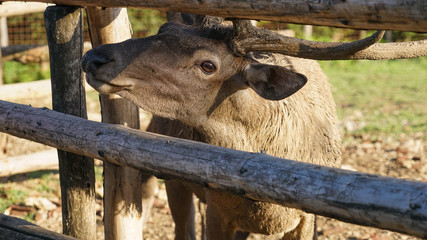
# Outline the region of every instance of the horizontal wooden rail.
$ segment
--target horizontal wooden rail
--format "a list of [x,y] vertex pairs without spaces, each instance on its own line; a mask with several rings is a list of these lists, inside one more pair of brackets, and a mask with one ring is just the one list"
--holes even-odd
[[43,12],[46,8],[48,6],[52,4],[38,3],[14,2],[1,3],[1,1],[0,1],[1,5],[0,6],[0,17],[8,17],[27,14]]
[[72,237],[57,233],[43,228],[34,224],[18,218],[8,216],[0,213],[0,240],[20,239],[21,240],[33,240],[37,239],[50,240],[78,240]]
[[[24,64],[33,63],[49,62],[49,50],[47,45],[9,45],[11,46],[1,47],[1,56],[3,61],[16,61],[20,62]],[[89,42],[84,42],[83,54],[92,48],[91,43]]]
[[414,1],[381,0],[361,1],[348,1],[288,0],[275,1],[267,0],[205,0],[201,1],[175,0],[165,0],[161,1],[153,0],[105,0],[101,1],[81,0],[30,0],[30,1],[61,4],[67,5],[90,6],[113,7],[126,7],[149,8],[165,11],[187,12],[188,13],[213,15],[218,16],[280,21],[293,23],[330,26],[350,28],[367,29],[399,30],[405,31],[427,32],[427,2],[422,0]]
[[[58,158],[56,149],[51,150],[39,151],[35,153],[9,157],[4,158],[0,157],[0,166],[2,166],[0,169],[0,177],[5,177],[13,175],[18,174],[37,171],[42,170],[58,170]],[[37,162],[32,160],[37,159]]]
[[300,209],[313,213],[338,219],[347,222],[376,227],[427,238],[427,183],[410,181],[326,167],[277,158],[261,153],[251,153],[228,149],[197,142],[172,138],[135,130],[121,126],[95,122],[45,109],[39,109],[0,100],[0,131],[55,147],[63,150],[81,154],[123,166],[133,167],[166,179],[172,178],[201,184],[207,187],[232,192],[256,200],[276,203]]

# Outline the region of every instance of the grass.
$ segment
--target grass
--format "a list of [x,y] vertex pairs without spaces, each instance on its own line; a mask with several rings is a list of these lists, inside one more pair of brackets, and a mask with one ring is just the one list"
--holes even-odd
[[8,188],[5,184],[0,184],[0,212],[4,212],[11,204],[22,203],[29,194],[27,191]]
[[[4,212],[9,205],[14,204],[24,204],[26,198],[31,196],[36,197],[44,197],[49,198],[54,196],[58,198],[60,194],[58,173],[57,171],[45,170],[40,170],[24,174],[20,174],[8,177],[6,182],[0,183],[0,212]],[[22,185],[19,183],[23,183],[27,183]]]
[[330,79],[339,117],[344,120],[347,116],[358,115],[359,120],[365,122],[365,126],[356,131],[362,133],[373,133],[396,134],[418,132],[427,132],[427,57],[417,59],[405,60],[369,61],[335,61],[321,62],[322,67]]
[[5,61],[3,67],[3,80],[5,84],[24,82],[28,82],[37,80],[46,79],[50,78],[50,70],[43,70],[40,66],[40,64],[32,63],[34,64],[23,64],[18,62],[12,61]]

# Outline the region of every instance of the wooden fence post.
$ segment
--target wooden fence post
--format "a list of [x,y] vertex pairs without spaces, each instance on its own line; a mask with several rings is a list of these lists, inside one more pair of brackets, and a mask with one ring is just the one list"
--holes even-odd
[[[76,7],[56,6],[47,8],[44,14],[49,49],[51,70],[52,92],[53,109],[62,112],[85,118],[87,118],[84,85],[82,79],[81,60],[83,47],[82,20],[82,10]],[[58,150],[62,203],[63,229],[64,234],[70,235],[77,238],[91,240],[96,238],[96,225],[94,164],[93,159],[81,156],[76,154]]]
[[[140,171],[126,167],[121,167],[104,161],[104,215],[105,239],[109,240],[114,239],[143,239],[143,207],[142,202],[143,180],[147,178],[142,175]],[[93,47],[103,44],[114,43],[126,40],[131,38],[131,30],[126,8],[110,8],[88,7],[87,10],[92,43]],[[100,95],[101,105],[102,121],[107,123],[120,124],[136,129],[140,129],[139,116],[139,110],[137,106],[122,98],[116,95]]]
[[0,52],[0,85],[3,85],[3,63],[1,49]]

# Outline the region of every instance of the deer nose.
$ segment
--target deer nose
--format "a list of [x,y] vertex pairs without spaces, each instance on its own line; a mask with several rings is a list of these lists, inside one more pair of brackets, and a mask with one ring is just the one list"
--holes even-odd
[[113,60],[109,58],[102,55],[96,54],[94,50],[90,50],[83,56],[82,61],[82,68],[84,72],[89,73],[94,73],[97,69],[103,65],[112,61],[114,61]]

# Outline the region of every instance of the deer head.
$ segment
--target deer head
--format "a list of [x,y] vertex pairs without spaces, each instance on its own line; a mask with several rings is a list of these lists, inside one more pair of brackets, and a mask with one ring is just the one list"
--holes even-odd
[[204,18],[198,26],[189,26],[171,22],[164,24],[156,35],[140,39],[132,39],[121,43],[99,46],[86,53],[82,61],[83,68],[86,73],[88,83],[101,93],[116,93],[158,116],[192,122],[206,118],[227,97],[238,91],[250,88],[262,98],[270,100],[281,100],[291,95],[303,87],[307,80],[305,76],[280,66],[262,64],[251,58],[249,53],[255,51],[264,51],[311,59],[382,59],[415,57],[427,54],[426,41],[415,42],[403,44],[375,44],[382,36],[383,32],[379,32],[365,39],[349,43],[330,43],[316,42],[287,37],[266,30],[253,27],[249,21],[233,20],[233,27],[228,27],[218,24],[215,18]]

